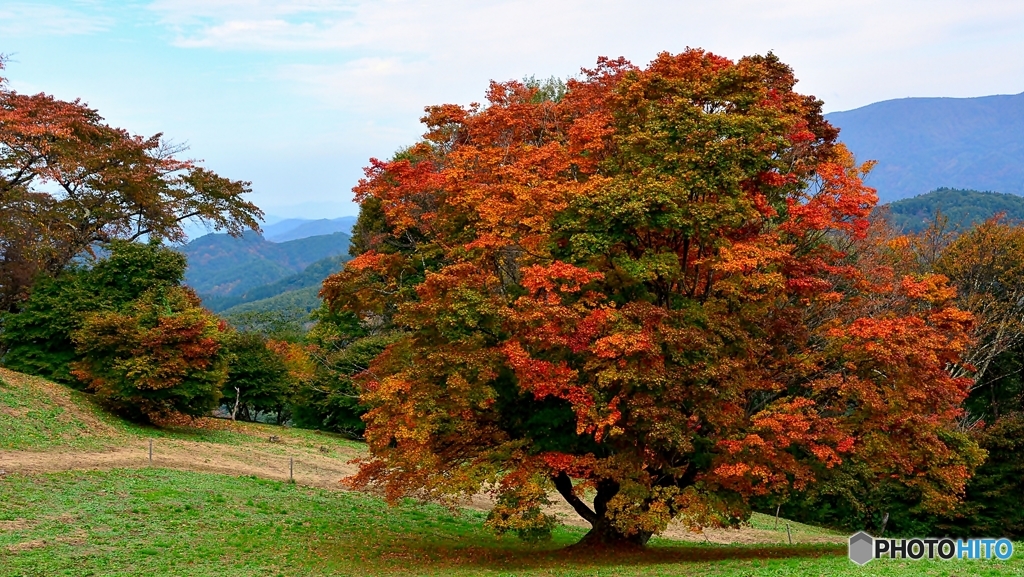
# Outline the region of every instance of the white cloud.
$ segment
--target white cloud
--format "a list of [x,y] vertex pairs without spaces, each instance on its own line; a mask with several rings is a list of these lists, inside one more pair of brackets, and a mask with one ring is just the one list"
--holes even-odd
[[11,3],[0,5],[0,36],[21,37],[45,35],[60,36],[91,34],[108,30],[114,23],[114,19],[108,16],[88,13],[60,6],[36,3]]
[[1008,73],[1019,79],[1024,71],[1024,3],[980,0],[967,4],[954,0],[907,1],[865,0],[831,2],[730,0],[707,1],[517,0],[486,2],[464,0],[242,1],[159,0],[150,6],[175,30],[179,47],[296,53],[293,63],[280,68],[280,77],[333,106],[370,110],[393,108],[406,112],[440,101],[467,101],[481,96],[488,78],[506,79],[532,73],[566,75],[592,64],[598,55],[625,56],[641,65],[662,50],[677,52],[688,46],[699,46],[730,57],[773,50],[795,67],[802,89],[825,97],[829,109],[846,108],[889,97],[919,94],[963,95],[963,90],[987,90],[984,75],[992,74],[993,53],[999,53],[1003,79],[987,82],[988,86],[1009,86]]

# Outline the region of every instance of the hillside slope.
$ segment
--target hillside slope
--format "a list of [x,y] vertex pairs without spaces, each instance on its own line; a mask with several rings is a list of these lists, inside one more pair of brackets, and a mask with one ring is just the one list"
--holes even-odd
[[[91,396],[45,380],[0,368],[0,469],[22,476],[81,470],[111,471],[110,479],[123,479],[127,469],[157,468],[221,474],[226,484],[237,484],[239,476],[287,481],[291,462],[295,481],[302,486],[338,490],[340,479],[357,471],[353,459],[366,456],[365,446],[333,434],[287,427],[204,418],[196,420],[192,426],[156,428],[133,424],[106,413],[93,404]],[[706,535],[696,535],[679,525],[672,525],[664,535],[671,539],[717,543],[783,543],[785,528],[766,515],[754,513],[748,528],[708,530]],[[842,543],[846,536],[826,529],[790,522],[795,543]],[[551,511],[573,526],[586,525],[562,500],[554,498]],[[489,509],[493,503],[484,495],[476,495],[468,502],[469,514],[483,518],[472,510]],[[0,577],[3,573],[3,534],[4,510],[0,508]],[[495,537],[478,527],[481,539],[490,540]],[[582,533],[577,529],[567,527],[576,541]],[[150,439],[153,443],[152,465],[148,454]],[[0,502],[4,502],[4,485],[0,483]],[[272,435],[276,442],[267,442]]]
[[203,236],[179,248],[189,259],[185,282],[202,296],[239,297],[251,289],[276,282],[301,272],[315,262],[331,257],[347,255],[350,239],[349,235],[341,232],[304,238],[281,243],[270,242],[255,233],[250,232],[237,239],[224,234],[214,234]]
[[[312,295],[312,300],[307,299],[315,309],[319,304],[319,300],[315,297],[322,283],[325,278],[341,270],[344,263],[349,259],[349,255],[343,254],[322,259],[306,267],[301,273],[294,274],[274,282],[248,289],[238,295],[226,296],[206,296],[203,304],[213,312],[221,312],[229,309],[270,299],[289,293],[313,288],[312,292],[304,291]],[[262,307],[256,306],[257,311]],[[248,310],[254,310],[250,306]]]
[[[363,445],[333,434],[279,426],[205,418],[196,420],[193,426],[155,428],[126,421],[104,411],[93,402],[92,396],[43,379],[0,368],[0,467],[9,471],[44,472],[83,468],[139,467],[148,465],[148,440],[153,439],[155,466],[230,474],[256,474],[263,477],[286,479],[289,455],[300,465],[296,470],[308,484],[336,488],[337,479],[356,471],[348,461],[364,452]],[[278,442],[268,443],[269,436],[277,436]]]
[[248,313],[268,313],[280,322],[302,324],[309,320],[309,315],[320,306],[321,301],[318,295],[321,286],[317,285],[299,289],[287,291],[274,296],[250,302],[245,302],[220,311],[220,316],[232,322],[240,320]]
[[829,113],[825,118],[841,129],[840,138],[860,160],[876,159],[879,163],[866,182],[877,189],[883,202],[906,198],[942,187],[995,191],[1024,195],[1024,93],[1014,95],[1003,95],[974,98],[909,98],[880,102],[850,111]]
[[879,214],[885,214],[894,226],[907,232],[920,232],[930,225],[938,212],[948,219],[948,225],[954,229],[965,230],[1000,213],[1008,220],[1019,222],[1024,221],[1024,197],[1008,194],[942,188],[929,193],[893,202],[879,208]]

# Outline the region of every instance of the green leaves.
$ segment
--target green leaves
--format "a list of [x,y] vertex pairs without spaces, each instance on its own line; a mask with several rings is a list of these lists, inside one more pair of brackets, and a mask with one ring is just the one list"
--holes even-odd
[[109,407],[139,419],[163,413],[203,414],[215,406],[220,397],[220,387],[226,377],[226,357],[222,348],[225,326],[203,307],[191,290],[180,286],[185,267],[185,256],[158,244],[113,241],[103,258],[67,269],[55,278],[45,278],[38,282],[19,312],[4,315],[0,340],[8,349],[4,362],[9,368],[89,388]]
[[2,315],[3,329],[0,333],[0,348],[7,348],[4,363],[9,368],[59,381],[73,386],[79,384],[69,371],[68,363],[78,358],[71,336],[82,324],[85,315],[102,311],[117,311],[152,289],[158,291],[180,284],[187,264],[183,255],[154,243],[146,244],[115,240],[110,244],[103,257],[91,262],[82,262],[65,270],[54,278],[43,277],[36,285],[18,312]]
[[[965,470],[951,460],[928,460],[948,449],[936,431],[951,426],[964,386],[943,371],[956,357],[970,318],[936,297],[949,291],[937,278],[907,287],[905,316],[874,323],[871,306],[885,289],[861,277],[838,247],[864,237],[875,194],[859,179],[867,167],[857,166],[821,116],[821,102],[794,92],[793,72],[772,55],[733,61],[695,49],[676,54],[661,53],[646,69],[604,58],[556,99],[537,98],[537,87],[513,82],[490,84],[487,107],[444,106],[428,108],[426,140],[391,162],[374,161],[355,191],[377,233],[345,271],[327,280],[322,294],[331,310],[350,312],[366,327],[387,327],[398,338],[353,379],[368,410],[366,436],[374,458],[363,465],[356,485],[382,485],[392,499],[408,493],[447,499],[487,482],[497,485],[501,510],[491,521],[500,531],[544,525],[523,487],[555,477],[568,501],[574,491],[599,490],[594,512],[573,505],[600,535],[643,542],[677,514],[697,522],[734,523],[745,514],[747,498],[804,487],[874,434],[882,440],[877,451],[857,454],[880,468],[893,461],[915,464],[895,473],[913,481],[916,467],[936,466],[935,487],[961,487]],[[836,418],[836,409],[895,386],[908,403],[878,401],[908,420],[918,406],[936,419],[918,423],[913,436],[885,429],[891,415],[866,409]],[[914,381],[928,382],[928,398],[916,398]],[[842,336],[861,326],[871,330],[859,341]]]

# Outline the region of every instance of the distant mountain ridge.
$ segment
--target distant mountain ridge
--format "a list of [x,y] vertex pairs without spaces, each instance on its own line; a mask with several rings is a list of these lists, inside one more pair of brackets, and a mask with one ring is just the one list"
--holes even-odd
[[354,215],[330,219],[307,219],[295,218],[283,220],[263,227],[263,235],[266,240],[278,243],[310,237],[343,232],[349,235],[357,219]]
[[221,316],[232,322],[239,319],[244,319],[245,314],[269,314],[280,320],[302,324],[308,321],[310,313],[319,307],[321,302],[318,294],[321,286],[317,285],[285,292],[266,298],[254,301],[242,303],[218,312]]
[[878,164],[865,182],[877,189],[882,202],[907,198],[943,187],[978,190],[992,190],[1024,196],[1024,93],[1015,95],[1001,95],[972,98],[909,98],[879,102],[854,110],[827,114],[826,119],[841,129],[840,138],[860,161],[877,160]]
[[[339,265],[347,258],[350,236],[342,232],[326,235],[319,235],[278,243],[270,242],[254,232],[249,232],[238,238],[223,234],[212,234],[201,237],[178,249],[189,259],[184,282],[193,287],[207,302],[235,296],[234,303],[223,299],[220,304],[230,306],[262,294],[245,296],[253,289],[276,283],[300,274],[313,264],[338,256],[336,261],[328,260],[320,265],[325,271]],[[286,282],[281,285],[282,290],[289,290],[293,286]],[[297,280],[298,285],[309,286],[308,280]],[[313,277],[323,271],[316,270],[310,273]],[[331,273],[327,272],[317,282]]]

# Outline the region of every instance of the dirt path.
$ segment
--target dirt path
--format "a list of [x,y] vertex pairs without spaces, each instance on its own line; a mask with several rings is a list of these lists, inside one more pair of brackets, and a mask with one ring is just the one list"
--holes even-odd
[[[289,480],[289,456],[283,451],[264,451],[250,446],[228,446],[210,443],[160,439],[154,442],[153,467],[213,473],[236,476],[249,475],[285,481]],[[140,468],[150,466],[148,441],[143,440],[99,451],[52,451],[40,452],[18,451],[0,451],[0,471],[31,474],[46,473],[73,470],[106,470],[118,468]],[[339,480],[354,473],[357,466],[346,462],[357,455],[330,456],[314,454],[304,451],[296,451],[291,457],[294,461],[294,478],[297,484],[330,489],[340,489]]]

